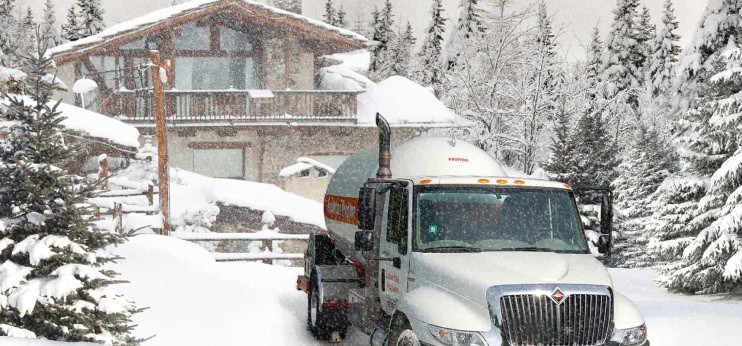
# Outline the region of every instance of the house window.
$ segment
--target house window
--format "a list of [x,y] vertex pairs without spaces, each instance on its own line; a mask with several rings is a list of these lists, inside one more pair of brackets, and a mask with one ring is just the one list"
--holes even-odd
[[199,174],[217,178],[244,178],[244,160],[243,149],[194,149],[194,171]]
[[234,30],[230,28],[226,27],[221,27],[220,32],[220,46],[221,50],[229,52],[250,51],[254,50],[254,46],[248,33],[241,31]]
[[236,57],[178,57],[175,66],[175,71],[176,77],[175,88],[179,90],[220,90],[235,89],[240,90],[255,89],[259,89],[258,74],[258,63],[254,58]]
[[175,46],[176,50],[210,50],[210,28],[207,26],[200,26],[195,23],[190,23],[183,26],[181,35],[177,38]]

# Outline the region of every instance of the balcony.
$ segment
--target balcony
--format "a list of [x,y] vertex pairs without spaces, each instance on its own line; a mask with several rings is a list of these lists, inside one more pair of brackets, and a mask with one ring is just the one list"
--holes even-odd
[[[255,90],[247,91],[165,91],[165,112],[168,123],[263,123],[340,122],[354,123],[357,119],[357,95],[361,92],[347,91],[277,91]],[[153,94],[149,92],[119,91],[110,95],[100,106],[99,112],[136,125],[154,122],[154,109]]]

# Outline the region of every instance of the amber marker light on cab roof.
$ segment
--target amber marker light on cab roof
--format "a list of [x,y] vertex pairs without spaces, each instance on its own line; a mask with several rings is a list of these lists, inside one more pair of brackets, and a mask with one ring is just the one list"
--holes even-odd
[[565,183],[566,184],[563,184],[564,187],[568,189],[572,189],[572,187],[570,185]]
[[507,184],[508,182],[507,180],[503,179],[500,179],[496,180],[496,183],[501,184]]
[[429,184],[433,181],[430,179],[424,179],[419,181],[419,184],[426,185],[424,184]]
[[524,180],[515,180],[514,183],[518,185],[522,185],[526,183]]
[[483,184],[487,184],[490,183],[490,180],[488,179],[481,178],[483,179],[478,179],[478,182]]

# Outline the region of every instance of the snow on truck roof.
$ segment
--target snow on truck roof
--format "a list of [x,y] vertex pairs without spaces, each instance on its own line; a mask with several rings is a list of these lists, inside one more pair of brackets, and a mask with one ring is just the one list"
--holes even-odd
[[79,40],[66,43],[50,49],[49,53],[53,56],[65,54],[76,50],[89,48],[105,42],[108,39],[152,26],[169,19],[206,10],[219,3],[232,4],[244,7],[246,12],[253,12],[249,10],[261,10],[276,16],[294,20],[304,24],[329,31],[341,38],[353,41],[364,47],[372,42],[365,37],[352,31],[330,25],[321,21],[251,0],[192,0],[184,3],[160,9],[130,20],[113,25],[97,34]]

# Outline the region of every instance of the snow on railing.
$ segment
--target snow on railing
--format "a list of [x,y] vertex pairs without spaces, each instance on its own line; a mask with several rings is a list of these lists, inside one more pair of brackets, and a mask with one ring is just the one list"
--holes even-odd
[[223,253],[219,252],[211,253],[217,262],[238,261],[262,261],[267,264],[273,264],[273,260],[304,260],[304,253],[273,253],[274,241],[309,241],[310,234],[286,234],[270,232],[246,233],[203,233],[181,232],[171,232],[170,237],[188,241],[261,241],[263,247],[266,251],[254,253]]

